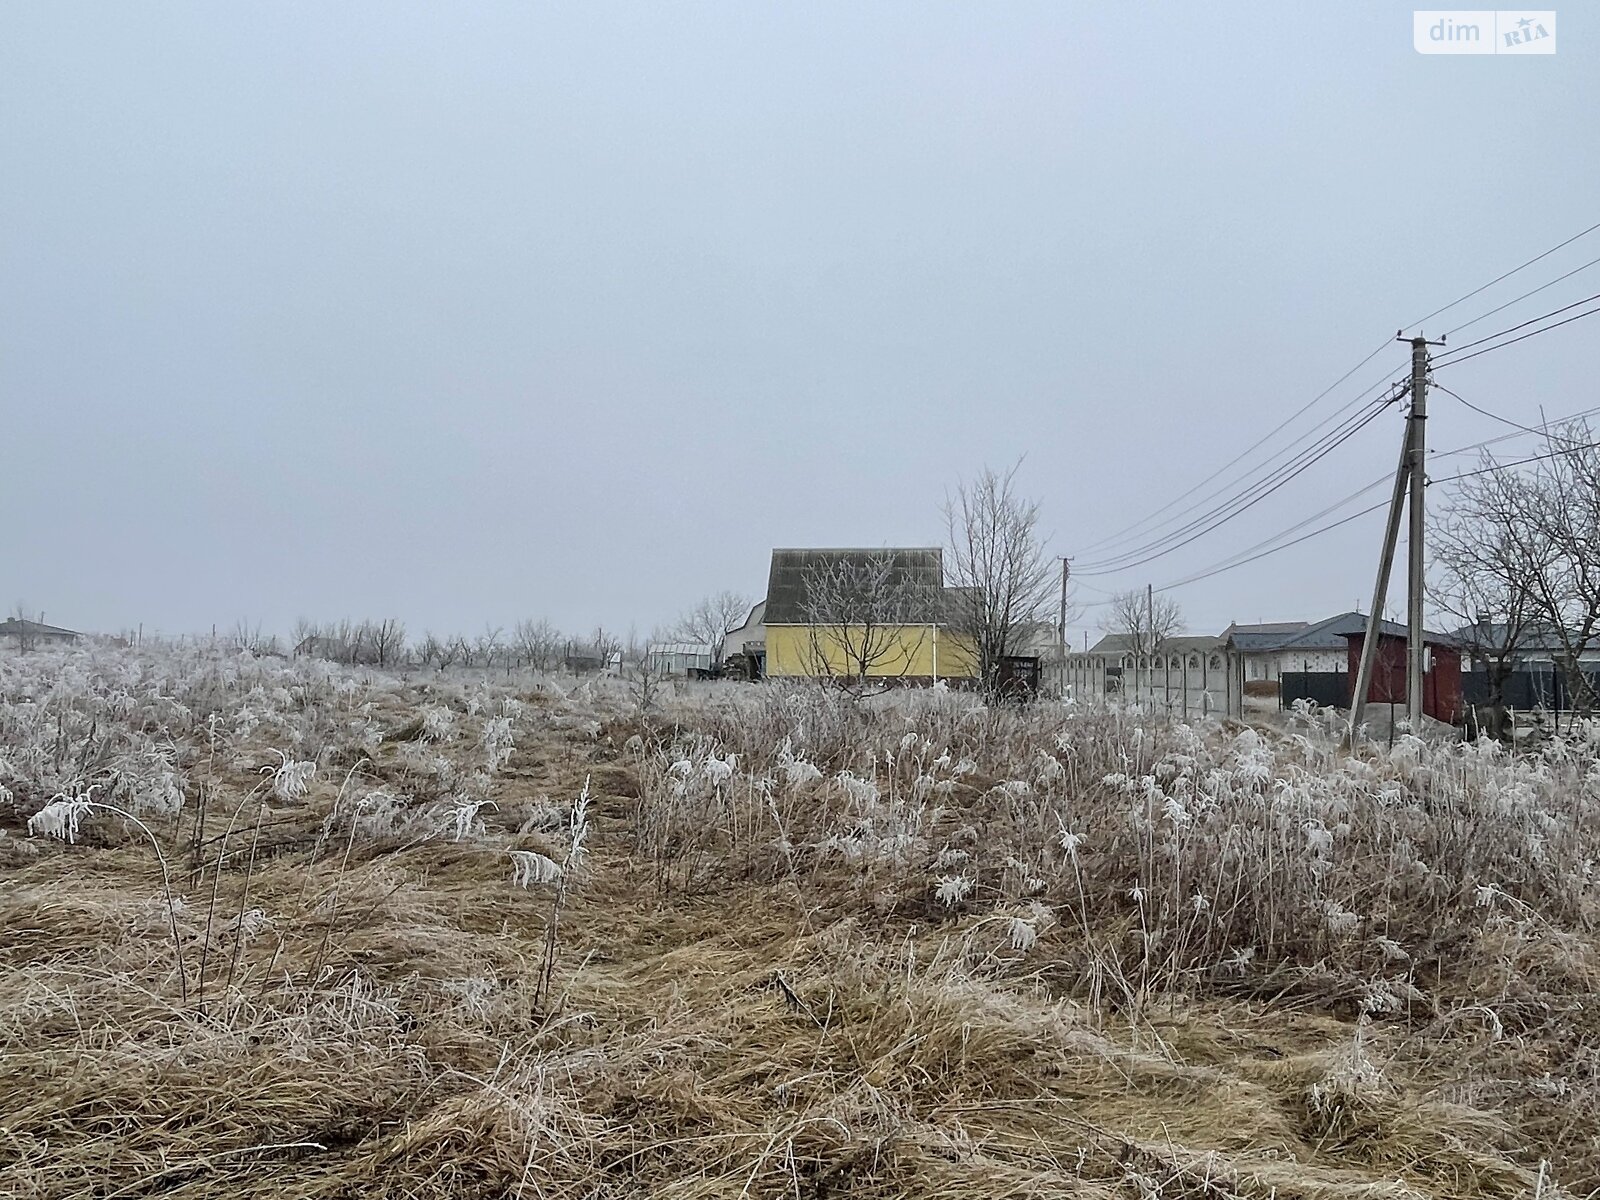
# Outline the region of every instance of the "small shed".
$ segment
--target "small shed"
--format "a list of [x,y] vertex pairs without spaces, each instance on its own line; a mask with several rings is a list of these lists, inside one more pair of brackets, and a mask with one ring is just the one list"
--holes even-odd
[[[1425,665],[1423,692],[1423,711],[1428,716],[1445,723],[1457,723],[1463,711],[1461,672],[1461,649],[1457,640],[1448,635],[1424,631]],[[1367,704],[1404,704],[1407,700],[1408,629],[1394,622],[1384,621],[1379,625],[1378,640],[1367,696]],[[1353,695],[1366,635],[1365,628],[1346,634],[1349,685]]]
[[650,668],[654,674],[693,677],[702,677],[710,674],[713,660],[713,648],[707,644],[687,642],[664,642],[650,644],[646,651]]

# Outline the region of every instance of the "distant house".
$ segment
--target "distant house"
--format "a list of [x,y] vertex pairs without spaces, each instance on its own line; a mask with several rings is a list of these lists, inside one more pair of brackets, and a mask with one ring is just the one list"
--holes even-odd
[[78,632],[26,619],[14,617],[0,622],[0,645],[10,650],[23,650],[76,643],[83,635]]
[[[1247,623],[1233,623],[1220,634],[1221,639],[1235,651],[1242,661],[1244,680],[1249,681],[1277,681],[1284,669],[1297,670],[1308,669],[1298,664],[1285,668],[1284,647],[1312,627],[1308,621]],[[1342,654],[1344,646],[1341,642],[1331,648]],[[1319,665],[1316,669],[1334,669]]]
[[[1352,610],[1312,624],[1274,649],[1276,674],[1269,685],[1285,708],[1299,699],[1337,708],[1349,708],[1369,620],[1368,615]],[[1446,722],[1455,720],[1462,707],[1461,656],[1458,639],[1449,634],[1425,630],[1424,711],[1430,716]],[[1367,696],[1368,704],[1391,705],[1406,703],[1407,626],[1387,620],[1378,623],[1378,639]]]
[[742,624],[727,631],[724,635],[722,649],[722,664],[729,673],[745,679],[759,679],[765,675],[766,645],[765,615],[767,603],[764,599],[755,604]]
[[[776,678],[848,678],[863,674],[872,679],[923,683],[941,680],[972,680],[977,674],[977,654],[971,638],[956,632],[956,610],[944,585],[942,551],[938,548],[782,548],[773,550],[763,619],[766,675]],[[882,563],[888,567],[883,580],[872,588],[847,585],[833,589],[825,612],[819,603],[817,582],[825,578],[862,581]]]
[[[1557,628],[1542,624],[1533,624],[1519,632],[1511,658],[1518,664],[1556,664],[1565,657],[1565,646]],[[1500,649],[1506,645],[1507,627],[1485,617],[1476,622],[1462,627],[1453,634],[1473,668],[1484,666],[1488,660],[1498,658]],[[1600,665],[1600,643],[1591,643],[1579,656],[1584,666]]]
[[646,655],[649,668],[654,674],[669,676],[704,676],[710,674],[713,661],[713,650],[709,644],[686,642],[662,642],[649,644]]
[[[1259,644],[1255,651],[1264,674],[1252,675],[1247,662],[1246,678],[1279,680],[1284,672],[1319,673],[1345,671],[1350,637],[1365,634],[1369,616],[1354,609],[1306,626],[1296,633],[1278,640],[1269,648]],[[1429,632],[1428,644],[1455,645],[1454,639],[1449,635]],[[1386,636],[1405,636],[1405,627],[1391,622],[1381,622]],[[1230,639],[1236,648],[1248,656],[1253,652],[1240,644],[1237,633]]]

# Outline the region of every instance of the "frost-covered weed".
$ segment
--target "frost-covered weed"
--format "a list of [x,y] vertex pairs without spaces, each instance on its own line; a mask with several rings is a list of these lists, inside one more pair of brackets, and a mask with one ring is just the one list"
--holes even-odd
[[[1064,707],[988,711],[911,693],[891,713],[843,709],[833,696],[778,687],[731,693],[665,753],[644,752],[638,812],[642,843],[666,872],[687,870],[698,886],[723,886],[736,877],[817,879],[873,896],[904,889],[909,873],[954,920],[979,895],[1001,905],[1032,895],[1061,907],[1098,954],[1106,953],[1105,929],[1119,930],[1114,962],[1137,962],[1139,988],[1184,976],[1280,970],[1286,965],[1381,983],[1394,992],[1394,972],[1459,967],[1459,939],[1477,937],[1500,912],[1532,912],[1559,923],[1576,920],[1600,859],[1600,811],[1588,794],[1600,777],[1600,736],[1576,735],[1546,755],[1511,755],[1490,744],[1433,744],[1412,737],[1395,748],[1351,757],[1308,711],[1289,735],[1164,722],[1128,712]],[[731,777],[705,780],[707,760],[737,763]]]

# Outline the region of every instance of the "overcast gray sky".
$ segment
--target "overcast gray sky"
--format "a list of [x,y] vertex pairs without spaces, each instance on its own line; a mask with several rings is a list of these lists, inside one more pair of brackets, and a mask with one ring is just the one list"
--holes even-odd
[[[1592,7],[1562,9],[1555,57],[1421,57],[1411,46],[1411,9],[1397,4],[909,3],[91,4],[7,2],[0,21],[0,593],[75,628],[199,631],[246,616],[285,631],[296,616],[401,616],[416,634],[547,616],[566,627],[651,627],[714,588],[761,592],[772,546],[936,544],[942,495],[960,476],[1025,455],[1021,484],[1042,500],[1058,552],[1075,553],[1193,485],[1411,321],[1600,219],[1600,63]],[[1193,627],[1332,614],[1370,592],[1378,513],[1273,558],[1177,591]],[[1401,418],[1393,411],[1256,509],[1159,563],[1089,581],[1101,589],[1177,580],[1308,516],[1393,466]],[[1470,400],[1523,421],[1597,405],[1598,322],[1582,322],[1439,376]],[[1444,329],[1600,254],[1599,233],[1439,319]],[[1439,394],[1429,436],[1441,448],[1493,435],[1499,427]],[[1473,337],[1600,290],[1600,267],[1462,334]],[[1316,420],[1408,360],[1397,343],[1313,410]]]

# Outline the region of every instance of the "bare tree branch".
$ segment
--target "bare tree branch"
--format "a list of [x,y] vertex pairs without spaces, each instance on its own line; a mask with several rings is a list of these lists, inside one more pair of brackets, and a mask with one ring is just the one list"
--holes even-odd
[[952,627],[971,638],[977,650],[980,684],[990,696],[996,691],[1001,664],[1031,627],[1041,622],[1053,592],[1054,564],[1046,558],[1038,533],[1039,505],[1016,494],[1014,482],[1020,461],[1002,475],[987,467],[972,484],[962,484],[944,506],[949,545],[945,568],[951,588]]

